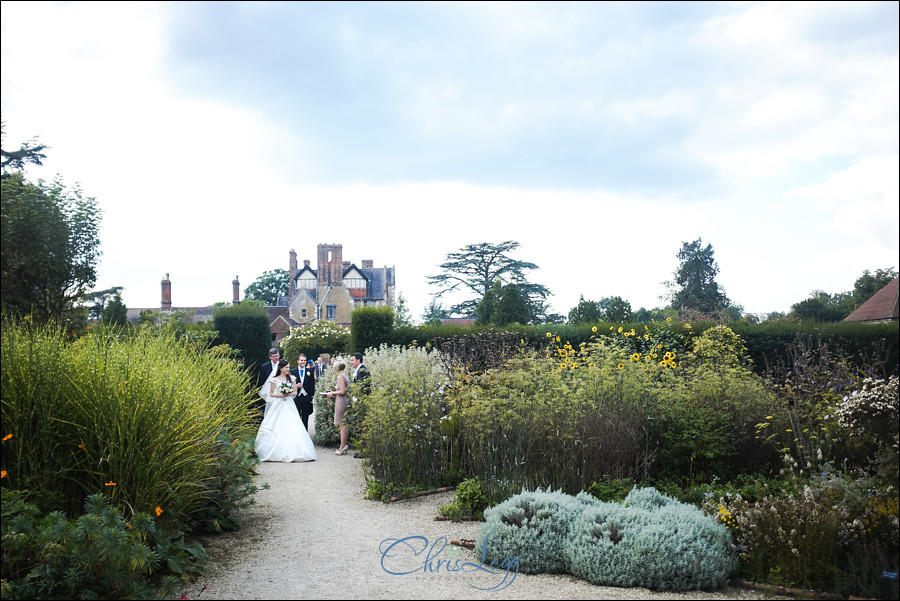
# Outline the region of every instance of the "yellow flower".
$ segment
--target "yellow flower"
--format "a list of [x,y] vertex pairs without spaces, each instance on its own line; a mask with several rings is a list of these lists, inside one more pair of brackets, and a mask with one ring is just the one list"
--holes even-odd
[[624,369],[624,363],[619,363],[617,368],[621,370]]
[[614,326],[610,326],[610,331],[613,331],[614,330]]
[[666,320],[667,322],[671,322],[671,317],[667,317]]
[[159,516],[163,513],[162,507],[158,506],[155,508],[156,515]]
[[595,325],[593,328],[592,326],[592,332],[597,332],[597,328],[598,329]]
[[4,442],[12,438],[14,436],[10,433],[6,435],[5,435],[2,440]]
[[552,337],[552,336],[551,332],[547,332],[546,334],[546,338],[547,336],[548,338]]
[[622,333],[623,329],[624,328],[620,326],[618,329],[618,333]]
[[640,353],[633,353],[635,354],[631,355],[631,360],[636,362],[639,361],[640,361]]
[[115,486],[118,484],[114,483],[116,482],[110,481],[106,483],[105,486]]

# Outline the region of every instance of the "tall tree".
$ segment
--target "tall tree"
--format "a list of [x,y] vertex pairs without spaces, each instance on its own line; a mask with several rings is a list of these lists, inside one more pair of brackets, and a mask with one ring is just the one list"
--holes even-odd
[[94,198],[84,197],[79,188],[66,189],[58,179],[49,185],[41,181],[36,184],[27,181],[20,171],[2,179],[2,243],[0,266],[0,301],[5,309],[21,314],[31,314],[38,319],[69,318],[79,311],[77,304],[85,299],[96,280],[96,265],[100,255],[98,233],[101,212]]
[[876,269],[874,275],[867,270],[855,281],[854,288],[850,296],[848,303],[848,308],[851,312],[857,309],[875,294],[894,279],[898,277],[898,271],[892,267],[885,269]]
[[396,308],[394,312],[394,327],[400,327],[411,326],[412,322],[409,310],[405,298],[402,293],[398,293],[398,298]]
[[47,156],[42,152],[48,148],[44,144],[40,144],[35,137],[30,140],[23,143],[18,150],[13,151],[9,151],[2,147],[2,143],[5,138],[5,122],[0,121],[0,178],[5,179],[11,175],[13,171],[22,171],[27,163],[38,165],[42,165],[42,161]]
[[263,301],[267,305],[276,307],[279,297],[286,296],[289,292],[289,274],[287,270],[283,269],[275,269],[270,271],[266,271],[253,282],[245,288],[245,299],[251,299]]
[[603,318],[603,311],[598,301],[586,300],[583,295],[580,295],[579,303],[568,313],[568,322],[573,325],[598,322]]
[[694,310],[704,314],[723,310],[731,304],[724,291],[714,280],[719,270],[714,258],[714,252],[711,244],[702,247],[702,239],[698,237],[697,241],[683,243],[681,250],[676,255],[680,262],[679,267],[674,274],[675,278],[675,289],[672,299],[672,307],[681,310]]
[[89,314],[89,318],[93,320],[101,320],[106,303],[115,295],[120,295],[124,287],[119,286],[115,286],[104,290],[94,291],[88,294],[84,299],[85,302],[93,302],[88,308]]
[[503,326],[515,323],[526,324],[531,314],[531,308],[516,284],[512,283],[504,285],[498,277],[479,303],[476,310],[477,323],[481,325],[489,324]]
[[848,309],[849,292],[839,293],[833,295],[820,290],[816,290],[811,293],[810,297],[791,306],[791,315],[802,320],[813,320],[819,322],[840,322],[852,312]]
[[487,243],[471,244],[447,255],[446,261],[439,266],[443,273],[428,277],[429,283],[438,287],[438,292],[434,293],[435,300],[449,293],[461,293],[468,297],[449,308],[448,313],[468,317],[475,316],[478,304],[490,289],[497,278],[516,284],[532,309],[529,321],[534,321],[537,317],[535,309],[551,292],[542,285],[528,282],[525,276],[526,272],[539,268],[533,263],[514,259],[507,255],[519,247],[519,242],[506,241],[498,244]]
[[443,308],[442,304],[435,299],[433,297],[429,304],[425,309],[422,316],[423,323],[427,325],[440,325],[442,319],[451,317],[450,312]]
[[102,310],[102,321],[104,324],[125,326],[123,325],[128,325],[127,309],[118,291]]
[[623,323],[630,320],[632,316],[631,306],[629,302],[618,296],[602,298],[598,303],[602,313],[603,317],[607,322],[618,323]]

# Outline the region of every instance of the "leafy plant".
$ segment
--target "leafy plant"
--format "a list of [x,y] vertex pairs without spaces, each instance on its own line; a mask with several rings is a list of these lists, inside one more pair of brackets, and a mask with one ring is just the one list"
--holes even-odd
[[[111,506],[105,494],[90,495],[85,502],[85,514],[69,520],[59,511],[43,514],[32,504],[26,502],[24,491],[2,490],[2,536],[4,543],[2,558],[3,599],[31,599],[154,598],[168,594],[174,589],[176,579],[170,576],[161,580],[161,591],[151,579],[151,575],[159,571],[161,559],[165,558],[171,571],[176,574],[195,573],[206,556],[201,548],[174,541],[157,531],[155,521],[145,513],[136,513],[127,520]],[[188,554],[182,561],[180,553]]]

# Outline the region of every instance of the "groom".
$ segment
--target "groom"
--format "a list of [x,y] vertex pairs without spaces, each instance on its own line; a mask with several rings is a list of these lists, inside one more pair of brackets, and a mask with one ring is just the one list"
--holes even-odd
[[293,399],[300,415],[305,428],[309,431],[308,424],[308,420],[313,411],[313,398],[315,390],[315,369],[308,365],[306,355],[301,353],[298,358],[298,367],[290,371],[297,379],[300,385],[297,396]]

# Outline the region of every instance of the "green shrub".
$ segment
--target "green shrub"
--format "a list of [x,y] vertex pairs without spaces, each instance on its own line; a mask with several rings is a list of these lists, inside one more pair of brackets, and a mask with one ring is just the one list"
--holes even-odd
[[110,505],[108,497],[102,494],[91,495],[85,500],[85,514],[71,520],[59,511],[42,515],[34,505],[26,502],[22,491],[12,491],[4,488],[2,502],[2,594],[4,599],[33,599],[160,598],[173,591],[176,580],[172,575],[155,584],[150,577],[163,569],[179,575],[196,574],[206,557],[200,545],[186,545],[177,532],[166,534],[159,532],[153,519],[145,513],[135,513],[128,521]]
[[281,344],[283,351],[282,357],[295,361],[301,352],[314,361],[321,354],[330,354],[333,358],[349,352],[351,335],[348,329],[329,321],[320,320],[300,326],[291,328],[289,334],[282,339]]
[[463,518],[483,519],[483,512],[490,502],[482,489],[482,484],[479,480],[472,478],[467,478],[457,486],[455,501],[449,505],[440,508],[439,514],[454,521],[458,521]]
[[600,501],[609,502],[622,502],[634,485],[634,481],[629,478],[625,479],[608,479],[592,483],[586,492]]
[[362,307],[353,311],[351,315],[351,335],[350,348],[355,352],[364,352],[370,348],[376,348],[384,344],[390,344],[392,340],[394,317],[393,309],[386,307]]
[[334,390],[336,383],[336,373],[329,368],[324,370],[322,375],[316,381],[315,397],[313,401],[314,406],[315,444],[323,446],[337,446],[340,441],[339,427],[334,426],[335,406],[335,400],[322,394],[330,390]]

